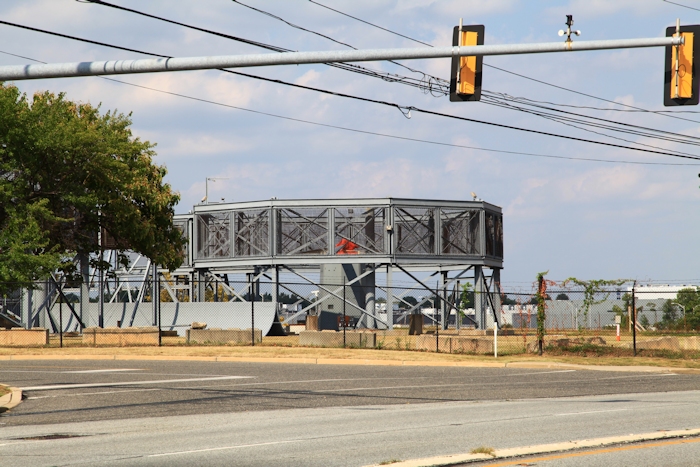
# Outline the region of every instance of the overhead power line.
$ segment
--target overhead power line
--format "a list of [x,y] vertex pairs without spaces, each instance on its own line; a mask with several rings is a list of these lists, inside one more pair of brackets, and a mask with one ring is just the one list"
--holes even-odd
[[[588,132],[627,143],[654,149],[663,149],[653,145],[639,142],[611,135],[599,130],[604,130],[663,140],[685,144],[696,145],[694,138],[679,134],[673,134],[676,138],[668,138],[669,132],[638,126],[631,130],[632,125],[597,118],[586,115],[564,111],[541,105],[536,105],[533,100],[527,99],[518,103],[539,108],[536,110],[528,109],[518,105],[513,105],[511,101],[518,100],[504,94],[483,90],[486,98],[481,100],[488,105],[493,105],[507,110],[523,112],[580,130]],[[233,2],[250,9],[258,13],[282,22],[289,26],[318,36],[353,49],[357,50],[353,45],[337,40],[332,37],[295,24],[273,13],[247,5],[239,0],[232,0]],[[432,76],[437,81],[443,81],[446,89],[449,85],[449,81]],[[679,151],[673,151],[680,154],[693,155]],[[541,109],[549,110],[550,113],[540,110]],[[598,122],[592,122],[588,120],[598,120]],[[561,114],[568,113],[567,117]],[[558,115],[550,112],[560,113]],[[602,121],[607,124],[598,123]],[[422,72],[411,69],[413,71]]]
[[693,7],[692,7],[678,3],[672,2],[667,0],[663,0],[664,2],[678,6],[689,9],[697,11],[700,11],[700,9]]
[[[327,63],[324,65],[375,78],[381,79],[385,81],[398,83],[421,89],[425,93],[430,93],[438,95],[447,95],[449,86],[425,77],[420,78],[408,77],[392,73],[376,71],[359,65],[348,63]],[[82,3],[90,3],[107,7],[131,13],[183,27],[205,33],[269,50],[281,53],[286,52],[294,52],[294,50],[285,48],[256,41],[195,26],[137,10],[117,5],[100,0],[86,0]]]
[[[663,149],[656,146],[622,138],[581,126],[581,125],[598,129],[626,133],[649,138],[659,139],[686,144],[696,144],[692,137],[688,137],[684,135],[674,134],[676,138],[670,138],[666,135],[658,136],[664,132],[655,129],[639,127],[630,131],[628,124],[621,123],[605,120],[608,124],[593,123],[584,119],[601,120],[595,117],[568,112],[567,114],[582,118],[575,118],[544,112],[540,110],[534,111],[518,105],[514,105],[510,102],[517,99],[504,94],[483,90],[487,97],[481,101],[507,110],[520,111],[577,129],[628,143],[655,149]],[[318,36],[353,49],[357,50],[353,45],[337,40],[330,36],[297,25],[279,16],[267,11],[247,5],[238,0],[232,0],[233,2],[243,6],[263,15],[273,18],[295,28]],[[529,99],[519,104],[528,105],[560,113],[565,111],[535,104]],[[447,88],[450,82],[443,80]],[[690,155],[679,151],[673,151],[682,154]],[[437,80],[441,78],[432,77]]]
[[[291,27],[317,36],[352,49],[357,50],[357,48],[349,44],[333,38],[330,36],[306,28],[288,21],[281,17],[266,11],[246,4],[238,0],[231,0],[235,3],[249,9],[284,23]],[[424,77],[429,75],[421,71],[412,68],[392,60],[387,60],[389,62],[406,69],[412,72],[422,74]],[[430,75],[430,77],[439,81],[441,79]],[[449,86],[449,82],[445,83]]]
[[[589,143],[662,155],[696,160],[700,160],[700,157],[684,153],[639,148],[581,138],[508,125],[436,112],[412,106],[405,106],[395,103],[341,93],[318,88],[281,81],[229,70],[220,70],[225,72],[242,76],[314,91],[336,96],[397,108],[405,114],[413,111],[441,117],[465,121],[519,131]],[[118,49],[166,58],[170,58],[169,56],[118,46],[53,32],[8,22],[0,20],[0,23],[66,38]]]
[[428,46],[433,47],[433,45],[410,37],[394,31],[388,29],[367,21],[343,12],[320,3],[313,0],[308,0],[312,3],[329,10],[333,11],[342,15],[363,23],[367,24],[373,27],[383,30],[392,34],[398,36],[408,39],[414,42],[422,44]]
[[[654,111],[626,104],[585,93],[537,79],[511,71],[489,64],[483,63],[483,65],[512,75],[548,86],[594,99],[625,107],[636,111],[656,114],[671,118],[675,118],[692,122],[700,123],[697,121],[675,116],[669,113],[676,113],[672,111]],[[351,15],[313,0],[309,0],[309,2],[324,8],[368,25],[387,32],[430,47],[434,47],[433,45],[416,39]],[[665,0],[663,1],[688,8],[695,9],[681,4],[671,2]]]
[[[194,101],[275,118],[322,127],[356,133],[393,139],[461,149],[467,149],[485,152],[543,158],[586,162],[607,163],[614,163],[634,165],[667,166],[700,166],[700,164],[682,163],[649,162],[591,158],[543,154],[504,150],[463,145],[382,133],[323,123],[256,110],[173,92],[106,77],[98,76],[98,78],[120,84]],[[47,63],[36,59],[0,50],[0,53],[40,63]]]

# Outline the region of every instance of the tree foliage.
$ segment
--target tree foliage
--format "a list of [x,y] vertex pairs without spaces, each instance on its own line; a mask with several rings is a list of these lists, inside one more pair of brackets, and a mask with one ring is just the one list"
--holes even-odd
[[113,112],[100,113],[99,107],[68,101],[63,94],[37,93],[30,99],[13,86],[0,85],[0,282],[16,282],[26,286],[32,281],[46,276],[75,254],[90,254],[100,250],[97,233],[102,228],[114,241],[118,250],[131,249],[170,269],[174,269],[182,263],[185,240],[180,231],[173,226],[174,207],[180,198],[164,180],[166,169],[153,163],[154,145],[133,136],[130,129],[131,116]]
[[[581,308],[584,318],[587,318],[590,310],[591,306],[605,302],[608,298],[611,292],[606,290],[606,287],[615,286],[619,286],[629,281],[627,279],[609,280],[581,280],[574,277],[570,277],[563,282],[563,285],[566,286],[571,283],[581,287],[584,289],[584,299]],[[603,295],[598,299],[595,298],[600,295]]]

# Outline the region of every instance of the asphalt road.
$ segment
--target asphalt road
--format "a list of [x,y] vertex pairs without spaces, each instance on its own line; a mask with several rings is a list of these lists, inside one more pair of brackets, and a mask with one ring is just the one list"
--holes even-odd
[[[0,361],[0,381],[25,389],[26,401],[0,417],[0,465],[281,465],[358,466],[375,462],[464,452],[481,445],[503,448],[624,434],[699,427],[700,419],[700,375],[613,372],[434,367],[350,366],[205,362],[109,361]],[[674,453],[700,446],[696,444],[673,448]]]

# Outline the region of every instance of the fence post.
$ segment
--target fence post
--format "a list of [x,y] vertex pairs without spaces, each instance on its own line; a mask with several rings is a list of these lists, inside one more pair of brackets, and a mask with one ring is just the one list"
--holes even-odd
[[157,271],[157,266],[156,268],[156,287],[158,295],[157,310],[158,334],[158,345],[162,347],[162,336],[161,315],[161,308],[160,285],[160,276]]
[[495,324],[494,327],[494,358],[497,358],[498,354],[497,337],[497,335],[498,328]]
[[436,328],[436,353],[439,353],[439,331],[440,323],[438,310],[439,306],[439,286],[436,282],[435,297],[433,305],[435,313],[436,321],[435,320]]
[[343,328],[343,346],[345,349],[346,345],[346,291],[346,277],[344,273],[343,282],[343,308],[342,306],[343,314],[343,320],[342,324]]
[[252,293],[251,300],[251,346],[254,346],[255,342],[255,336],[254,317],[254,313],[255,293],[254,286],[251,286]]
[[59,340],[60,348],[64,347],[63,346],[63,322],[62,317],[63,301],[62,297],[59,296]]
[[636,341],[636,304],[635,295],[636,279],[633,284],[632,291],[632,309],[631,320],[632,324],[633,344],[633,356],[637,356]]
[[544,273],[540,273],[538,276],[537,307],[537,330],[538,352],[539,356],[542,356],[543,352],[543,341],[545,329],[545,322],[546,318],[545,313],[546,284],[544,278]]

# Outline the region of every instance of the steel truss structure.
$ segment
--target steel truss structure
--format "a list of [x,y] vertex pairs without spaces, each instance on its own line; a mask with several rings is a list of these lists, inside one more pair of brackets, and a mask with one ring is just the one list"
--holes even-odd
[[[401,295],[392,293],[392,277],[395,272],[410,277],[416,286],[440,297],[440,325],[447,326],[446,317],[455,306],[456,297],[455,286],[460,281],[472,281],[476,295],[474,324],[483,328],[499,321],[496,310],[500,310],[500,271],[503,266],[503,220],[501,208],[481,200],[461,201],[386,198],[358,198],[321,200],[280,200],[196,205],[190,214],[176,216],[175,223],[189,239],[185,265],[171,275],[183,282],[199,284],[199,292],[189,292],[188,301],[204,296],[204,289],[217,290],[222,287],[233,300],[245,300],[244,295],[261,280],[273,281],[275,291],[280,289],[279,274],[288,274],[317,288],[320,293],[306,306],[290,318],[323,308],[325,302],[339,299],[359,315],[359,324],[371,327],[392,328],[393,316],[378,319],[374,310],[374,295],[377,288],[386,298],[390,316],[393,311],[393,303],[406,303]],[[346,277],[343,284],[332,285],[321,282],[319,273],[327,264],[360,265],[363,270],[355,277]],[[343,288],[361,284],[371,290],[363,306],[340,296]],[[250,285],[242,292],[233,290],[227,283],[228,274],[245,273]],[[376,272],[386,273],[386,284],[377,286],[373,279]],[[435,286],[417,278],[416,273],[430,272]],[[430,297],[426,297],[416,305],[409,305],[408,314],[417,311]]]
[[[189,214],[175,216],[174,223],[188,239],[184,264],[173,273],[156,267],[148,259],[132,253],[128,267],[118,265],[115,252],[107,250],[102,259],[114,264],[114,273],[104,278],[96,271],[82,268],[83,282],[72,289],[61,277],[54,278],[39,291],[29,292],[28,312],[22,319],[24,325],[56,328],[51,311],[61,294],[73,294],[80,296],[78,304],[63,300],[70,312],[69,326],[76,328],[93,325],[156,325],[161,301],[188,304],[209,301],[231,301],[247,303],[260,297],[260,283],[265,283],[275,307],[280,291],[297,298],[305,305],[286,318],[290,320],[342,303],[342,307],[357,318],[357,327],[391,329],[395,320],[393,303],[406,308],[401,315],[419,313],[432,296],[439,298],[436,313],[427,317],[445,328],[451,311],[457,307],[459,282],[472,282],[475,294],[473,324],[481,328],[499,326],[500,294],[500,273],[503,263],[503,221],[501,208],[480,200],[459,201],[383,198],[323,200],[277,200],[196,205]],[[344,275],[342,281],[322,281],[324,269],[332,266],[358,272]],[[296,290],[280,276],[290,277],[298,284],[307,284],[318,292],[313,298]],[[408,302],[403,297],[411,289],[425,292],[415,305]],[[402,285],[400,294],[392,282],[395,274],[414,283],[408,289]],[[386,300],[386,312],[381,317],[374,308],[377,296]],[[350,299],[343,291],[360,290],[360,299]],[[114,310],[117,304],[122,307],[105,321],[105,309]],[[229,276],[245,277],[234,285]],[[381,274],[386,280],[376,282],[376,274]],[[173,321],[170,328],[180,326]]]

